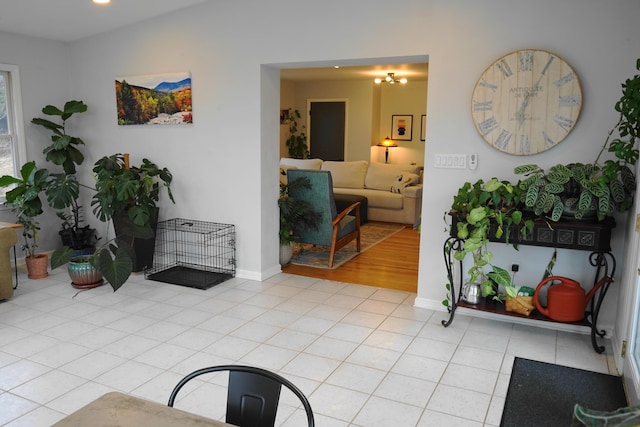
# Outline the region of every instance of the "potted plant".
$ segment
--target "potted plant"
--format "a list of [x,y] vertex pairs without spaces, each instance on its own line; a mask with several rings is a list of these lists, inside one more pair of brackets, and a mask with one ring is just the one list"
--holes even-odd
[[289,121],[289,136],[286,141],[286,145],[288,148],[288,152],[291,158],[305,159],[309,157],[309,152],[307,142],[307,137],[304,131],[305,126],[301,126],[299,130],[297,119],[302,118],[298,110],[289,109],[289,113],[288,117]]
[[289,195],[289,189],[309,189],[311,186],[310,182],[306,177],[301,177],[286,183],[280,183],[280,194],[278,202],[280,213],[280,226],[279,231],[280,253],[280,265],[287,265],[292,257],[294,244],[298,239],[295,231],[305,228],[317,229],[320,222],[320,214],[312,210],[310,204],[305,201],[299,200]]
[[0,177],[0,187],[13,186],[11,190],[6,193],[6,204],[10,206],[17,217],[17,222],[23,226],[22,233],[24,241],[22,248],[25,252],[25,258],[29,278],[35,279],[47,277],[47,270],[48,258],[46,254],[40,254],[36,253],[38,239],[39,223],[35,218],[43,213],[40,193],[46,185],[48,174],[47,169],[37,169],[35,162],[31,161],[23,165],[20,171],[20,179],[7,175]]
[[[469,276],[469,283],[481,283],[481,287],[483,296],[493,295],[493,283],[485,271],[486,267],[491,266],[493,255],[488,249],[487,245],[492,237],[510,243],[514,231],[524,236],[532,230],[534,225],[532,219],[525,218],[520,208],[521,190],[507,181],[492,178],[488,181],[478,180],[473,184],[466,182],[459,188],[448,213],[451,217],[451,224],[448,234],[464,243],[454,249],[454,260],[461,261],[470,253],[473,263],[467,272]],[[451,290],[453,277],[449,277],[449,281],[446,285],[447,291]],[[443,305],[449,306],[449,292],[446,299],[442,301]],[[454,244],[451,239],[448,244]]]
[[100,159],[96,162],[93,169],[96,179],[96,192],[92,199],[93,212],[100,220],[106,222],[112,219],[116,231],[116,235],[121,237],[122,241],[127,241],[135,250],[134,271],[139,271],[151,265],[155,243],[155,229],[158,218],[158,204],[161,188],[165,189],[170,200],[175,203],[171,190],[172,175],[167,168],[162,168],[145,158],[140,166],[128,166],[128,155],[114,154]]
[[[51,264],[53,269],[69,262],[70,275],[76,264],[80,264],[77,268],[81,270],[95,268],[104,276],[115,291],[124,284],[133,271],[140,271],[147,263],[137,268],[133,260],[146,263],[142,255],[134,253],[143,240],[144,249],[153,251],[153,243],[149,244],[148,240],[154,238],[153,220],[157,221],[157,203],[161,187],[165,188],[172,202],[174,201],[170,187],[172,176],[167,168],[160,169],[156,164],[144,158],[142,165],[138,167],[128,167],[128,155],[114,154],[100,159],[95,163],[93,171],[96,178],[96,191],[91,203],[95,215],[103,222],[113,221],[116,229],[115,237],[98,247],[93,255],[74,259],[72,248],[64,247],[53,252]],[[121,223],[116,226],[117,218],[121,218]]]
[[67,122],[74,114],[86,112],[88,107],[82,101],[71,100],[65,103],[64,107],[60,109],[52,105],[45,106],[41,111],[46,115],[60,118],[61,123],[42,118],[32,118],[32,123],[43,127],[51,132],[52,144],[43,150],[47,160],[63,169],[62,173],[50,173],[49,180],[44,190],[48,200],[49,205],[56,209],[69,209],[71,213],[58,212],[58,216],[62,221],[62,227],[59,233],[64,245],[72,248],[78,253],[90,253],[94,250],[96,241],[95,230],[88,225],[83,225],[82,208],[78,203],[79,194],[81,186],[76,177],[76,166],[83,164],[84,156],[78,147],[85,144],[82,139],[67,134]]
[[[603,220],[614,212],[625,212],[632,206],[636,188],[636,178],[632,169],[639,157],[639,152],[636,143],[640,135],[640,75],[636,75],[622,83],[622,95],[615,105],[615,110],[620,113],[618,121],[610,131],[593,163],[587,164],[575,163],[554,165],[546,172],[536,164],[519,166],[514,169],[515,174],[522,174],[527,177],[519,182],[518,186],[526,192],[524,200],[527,207],[533,209],[537,215],[547,214],[552,221],[557,221],[564,215],[571,215],[578,219],[597,215],[598,220]],[[600,160],[604,152],[613,153],[615,160],[605,160],[601,165]],[[640,58],[636,62],[636,69],[640,71]]]

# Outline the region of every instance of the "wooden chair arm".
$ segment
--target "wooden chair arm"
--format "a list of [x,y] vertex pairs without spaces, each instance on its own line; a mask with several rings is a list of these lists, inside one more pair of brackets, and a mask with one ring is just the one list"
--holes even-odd
[[334,227],[347,215],[353,210],[355,209],[357,224],[360,224],[360,211],[359,209],[361,202],[358,201],[349,206],[341,212],[334,218],[332,222],[332,226]]

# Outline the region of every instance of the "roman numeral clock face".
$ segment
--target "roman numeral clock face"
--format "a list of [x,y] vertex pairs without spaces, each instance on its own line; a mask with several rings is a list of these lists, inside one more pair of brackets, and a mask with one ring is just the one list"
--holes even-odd
[[472,116],[476,128],[485,141],[495,148],[506,153],[517,155],[530,155],[542,152],[556,146],[571,132],[578,119],[582,104],[582,92],[578,77],[572,68],[558,56],[546,51],[533,49],[512,52],[499,59],[486,69],[477,82],[473,92],[472,103]]

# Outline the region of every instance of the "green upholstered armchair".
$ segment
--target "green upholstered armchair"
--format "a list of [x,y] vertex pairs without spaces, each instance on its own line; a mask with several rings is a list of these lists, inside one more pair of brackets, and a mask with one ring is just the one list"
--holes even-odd
[[10,257],[10,248],[16,244],[17,240],[17,235],[15,229],[8,227],[0,228],[0,300],[10,298],[13,294],[13,290],[12,273]]
[[[288,180],[294,180],[300,177],[306,177],[312,186],[308,189],[297,189],[289,194],[294,198],[308,202],[313,210],[321,215],[321,220],[318,229],[302,229],[295,232],[299,242],[330,247],[329,267],[333,267],[334,253],[355,238],[357,243],[357,251],[360,252],[360,217],[359,208],[360,202],[353,203],[340,213],[337,212],[334,199],[332,178],[330,171],[288,169]],[[356,215],[349,215],[352,211]]]

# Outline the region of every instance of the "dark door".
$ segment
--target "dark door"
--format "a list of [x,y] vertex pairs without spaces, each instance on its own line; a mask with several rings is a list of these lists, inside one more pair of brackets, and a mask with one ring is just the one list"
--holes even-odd
[[344,161],[344,152],[345,142],[344,138],[345,128],[345,115],[346,107],[344,101],[329,102],[311,102],[309,146],[310,144],[310,157],[324,159],[322,160]]

